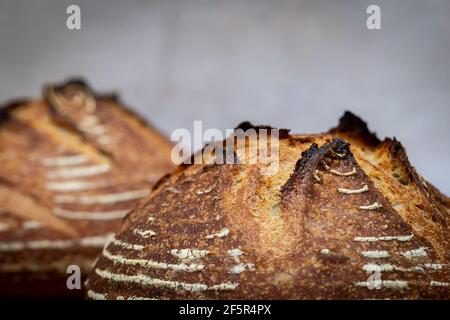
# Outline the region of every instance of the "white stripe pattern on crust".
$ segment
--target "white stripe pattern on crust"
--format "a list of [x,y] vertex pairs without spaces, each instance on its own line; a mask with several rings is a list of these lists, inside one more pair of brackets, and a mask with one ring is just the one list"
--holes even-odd
[[175,256],[176,257],[181,260],[189,260],[200,259],[204,257],[209,254],[209,251],[205,250],[189,249],[173,249],[169,251],[171,255]]
[[239,274],[245,271],[246,270],[253,270],[254,268],[254,264],[252,263],[240,263],[232,267],[229,271],[229,273],[234,274]]
[[78,191],[89,190],[104,187],[111,185],[111,182],[107,181],[94,181],[96,182],[88,181],[67,181],[63,182],[49,182],[45,185],[47,190],[64,192]]
[[389,252],[388,252],[384,250],[376,250],[372,251],[364,251],[360,253],[364,256],[364,257],[376,259],[385,258],[389,258],[390,256]]
[[446,265],[438,263],[425,263],[423,264],[422,264],[425,268],[437,270],[439,270],[444,269],[442,268],[449,266],[447,265]]
[[400,254],[407,258],[424,257],[428,256],[426,250],[429,248],[425,247],[420,247],[420,248],[403,252]]
[[226,236],[229,234],[229,229],[225,228],[224,228],[219,231],[219,232],[207,235],[206,238],[206,239],[221,238],[222,238]]
[[[94,300],[107,300],[109,299],[107,294],[99,293],[95,292],[91,290],[88,290],[87,295],[90,298]],[[133,296],[126,297],[122,296],[118,296],[114,299],[119,300],[158,300],[160,299],[143,297],[133,295]]]
[[103,211],[76,211],[68,210],[56,207],[53,210],[54,215],[67,219],[78,220],[91,220],[100,221],[115,220],[124,218],[131,210],[125,210]]
[[177,264],[171,264],[164,262],[153,261],[155,260],[125,258],[125,257],[121,255],[113,254],[106,249],[103,252],[103,256],[108,259],[116,263],[126,265],[138,266],[146,268],[156,269],[160,269],[178,271],[193,272],[205,270],[205,266],[202,264],[187,264],[183,263]]
[[366,264],[361,268],[364,270],[368,273],[377,272],[383,272],[400,271],[404,272],[413,271],[424,271],[424,269],[420,267],[405,268],[394,266],[396,265],[388,264]]
[[356,168],[352,168],[352,170],[348,172],[340,172],[336,170],[332,169],[329,170],[329,172],[335,175],[342,176],[350,176],[356,174],[357,172]]
[[2,242],[0,244],[0,251],[3,252],[19,251],[24,250],[33,250],[56,249],[65,249],[70,248],[75,246],[90,247],[102,247],[112,239],[112,234],[107,234],[105,235],[85,237],[80,239],[74,240],[44,240],[24,241]]
[[134,228],[133,233],[140,236],[141,237],[145,238],[149,238],[157,234],[152,230],[148,229],[149,230],[135,229]]
[[130,191],[118,193],[105,194],[95,195],[82,195],[78,196],[68,195],[60,195],[54,197],[54,203],[72,203],[88,205],[95,204],[111,204],[119,202],[123,202],[140,199],[144,198],[149,195],[149,190],[145,189],[140,190]]
[[434,280],[430,281],[429,286],[432,287],[449,287],[449,283],[447,282],[432,281]]
[[159,288],[166,288],[176,290],[180,290],[192,292],[217,291],[230,290],[234,290],[239,284],[228,282],[210,286],[202,283],[188,283],[176,281],[165,280],[157,278],[154,278],[141,274],[130,275],[117,273],[113,273],[109,271],[96,268],[95,273],[100,277],[112,281],[118,282],[135,283],[141,285],[154,287]]
[[144,249],[146,247],[142,245],[129,243],[118,239],[114,237],[111,241],[112,244],[122,247],[129,250],[133,250],[140,251]]
[[42,227],[42,224],[40,222],[32,220],[28,220],[23,222],[22,227],[25,230],[31,230],[38,229]]
[[[378,264],[368,263],[370,264],[366,264],[361,268],[364,270],[368,273],[377,272],[390,272],[394,271],[405,272],[422,272],[426,270],[424,269],[431,269],[438,270],[434,264],[420,264],[415,266],[409,267],[403,267],[390,264]],[[442,264],[441,267],[442,269]]]
[[47,179],[68,179],[82,177],[92,176],[108,172],[111,168],[109,164],[105,163],[96,165],[80,167],[74,167],[66,169],[59,169],[47,172]]
[[97,125],[92,125],[83,127],[83,131],[89,134],[96,135],[102,135],[106,134],[108,130],[107,129],[105,126],[100,124],[95,124]]
[[236,257],[240,256],[244,254],[244,252],[238,248],[234,248],[236,249],[232,249],[228,250],[228,255],[232,257]]
[[365,185],[359,189],[354,189],[338,188],[338,192],[340,193],[347,194],[358,194],[363,193],[368,191],[369,189],[367,185]]
[[121,296],[117,296],[116,299],[117,300],[161,300],[156,298],[151,298],[139,296],[132,295],[134,296],[125,297]]
[[107,300],[106,294],[98,293],[91,290],[88,290],[87,295],[90,298],[96,300]]
[[380,203],[376,202],[372,203],[374,204],[360,206],[359,209],[364,210],[375,210],[383,207],[382,206]]
[[211,186],[206,189],[202,190],[198,190],[196,193],[196,194],[201,195],[209,193],[215,189],[215,184]]
[[82,155],[75,155],[73,156],[49,157],[42,159],[41,163],[46,166],[66,166],[83,164],[87,162],[88,162],[88,158],[86,156]]
[[387,241],[398,241],[403,242],[410,241],[413,237],[414,236],[412,233],[411,235],[397,236],[381,236],[377,237],[373,236],[367,237],[356,237],[355,236],[354,241],[363,242],[368,242]]
[[397,280],[371,280],[373,281],[356,282],[355,285],[370,288],[376,288],[399,289],[404,289],[408,287],[408,285],[407,281]]
[[110,135],[105,135],[98,138],[97,139],[98,143],[103,144],[101,145],[106,145],[116,143],[119,141],[117,138],[114,138]]

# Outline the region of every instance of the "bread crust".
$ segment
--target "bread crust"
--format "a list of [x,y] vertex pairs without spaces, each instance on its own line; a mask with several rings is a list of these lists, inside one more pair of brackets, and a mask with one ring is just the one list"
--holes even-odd
[[397,141],[389,139],[381,141],[369,132],[363,121],[350,114],[345,114],[345,124],[320,135],[284,135],[280,141],[280,170],[273,176],[261,175],[262,164],[244,164],[184,165],[160,181],[146,200],[141,202],[125,220],[120,231],[104,249],[89,279],[87,297],[93,299],[147,298],[152,299],[448,299],[449,231],[449,200],[418,175],[409,162],[403,148]]
[[[46,86],[43,100],[11,103],[0,110],[0,225],[0,296],[18,297],[73,296],[66,286],[66,269],[68,265],[77,264],[81,267],[83,277],[87,275],[95,258],[120,224],[122,219],[139,200],[149,194],[151,185],[161,176],[171,170],[170,152],[171,146],[165,138],[138,116],[126,110],[118,99],[96,94],[83,81],[69,81],[60,85]],[[33,282],[43,286],[41,291],[32,287]],[[149,161],[140,161],[143,156]]]

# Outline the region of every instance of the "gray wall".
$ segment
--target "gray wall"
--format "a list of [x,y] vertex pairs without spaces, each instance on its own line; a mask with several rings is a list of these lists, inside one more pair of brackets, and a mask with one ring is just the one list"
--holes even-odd
[[[395,136],[406,145],[411,159],[422,174],[446,193],[450,193],[449,167],[450,63],[450,0],[344,1],[211,1],[112,1],[108,0],[72,1],[48,1],[0,0],[0,100],[4,101],[17,96],[37,96],[43,82],[61,80],[73,75],[84,76],[96,89],[110,91],[116,88],[126,102],[148,118],[168,135],[177,127],[192,129],[194,120],[204,120],[204,127],[231,128],[243,120],[291,128],[296,132],[312,132],[323,131],[334,125],[344,109],[350,109],[366,119],[381,137]],[[67,4],[80,4],[82,12],[82,31],[68,31],[65,26]],[[366,7],[370,4],[380,4],[382,11],[382,30],[370,31],[365,27]]]

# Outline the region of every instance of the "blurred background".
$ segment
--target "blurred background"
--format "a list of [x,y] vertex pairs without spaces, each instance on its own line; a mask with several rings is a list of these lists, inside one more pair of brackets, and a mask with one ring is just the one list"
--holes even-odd
[[[84,77],[96,90],[119,93],[127,104],[137,110],[168,136],[177,128],[193,129],[193,120],[203,120],[203,128],[232,128],[244,120],[281,127],[293,128],[293,132],[322,132],[335,125],[344,110],[350,110],[364,118],[380,137],[396,136],[406,147],[412,162],[425,177],[448,195],[450,191],[450,153],[448,139],[450,135],[450,0],[398,0],[394,1],[336,0],[285,1],[281,0],[227,1],[204,0],[200,1],[130,1],[94,0],[84,1],[38,0],[0,0],[0,100],[4,102],[16,97],[37,97],[44,83],[58,81],[74,76]],[[67,30],[66,25],[66,7],[74,3],[81,7],[81,30]],[[367,8],[371,3],[381,6],[381,30],[368,30],[366,26]]]

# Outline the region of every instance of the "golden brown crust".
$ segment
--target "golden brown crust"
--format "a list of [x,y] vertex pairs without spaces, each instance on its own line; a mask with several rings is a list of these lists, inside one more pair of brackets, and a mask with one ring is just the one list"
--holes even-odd
[[127,218],[113,241],[106,246],[90,277],[87,296],[91,298],[216,299],[416,299],[421,298],[448,299],[449,229],[448,199],[419,178],[396,141],[388,139],[382,142],[367,133],[363,126],[354,134],[347,125],[345,130],[337,130],[321,135],[290,135],[280,140],[280,167],[278,173],[270,176],[261,174],[264,164],[185,165],[160,182],[150,197],[139,204]]
[[[117,99],[97,95],[83,83],[71,81],[62,85],[46,87],[46,99],[21,103],[14,103],[2,109],[0,127],[0,225],[0,296],[34,296],[35,290],[28,284],[39,283],[49,290],[45,290],[47,295],[70,294],[65,285],[66,267],[71,264],[79,264],[84,275],[90,270],[91,264],[105,243],[119,226],[122,219],[139,200],[149,194],[152,183],[171,169],[170,144],[158,133],[135,115],[125,110]],[[145,157],[148,161],[141,161],[141,157]],[[86,108],[90,103],[94,108]]]

